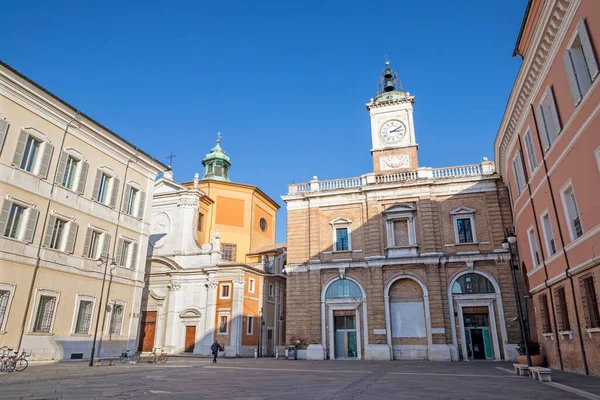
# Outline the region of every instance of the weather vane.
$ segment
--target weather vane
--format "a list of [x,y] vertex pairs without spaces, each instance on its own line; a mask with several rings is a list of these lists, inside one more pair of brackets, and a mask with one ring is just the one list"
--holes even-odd
[[177,156],[173,154],[173,153],[172,151],[168,157],[167,157],[169,160],[169,165],[171,168],[172,164],[172,159],[176,157]]
[[218,131],[217,134],[217,143],[220,143],[222,135],[220,131]]

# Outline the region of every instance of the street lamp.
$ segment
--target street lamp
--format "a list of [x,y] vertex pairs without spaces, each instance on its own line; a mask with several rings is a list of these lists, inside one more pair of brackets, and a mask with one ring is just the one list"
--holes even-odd
[[529,350],[529,335],[528,328],[525,324],[525,319],[518,287],[516,271],[518,269],[518,265],[514,265],[513,256],[512,245],[516,244],[517,238],[513,230],[511,229],[506,229],[505,237],[502,243],[502,247],[509,252],[509,259],[512,276],[515,295],[517,302],[517,308],[518,316],[522,339],[524,343],[525,353],[527,359],[528,367],[532,366],[531,356]]
[[[98,309],[96,322],[93,341],[91,353],[89,363],[89,367],[93,366],[94,359],[96,347],[96,343],[101,312],[102,312],[102,304],[104,289],[109,262],[108,264],[109,258],[108,256],[101,256],[95,261],[99,267],[104,263],[105,265],[103,277],[100,297],[98,305]],[[111,267],[117,267],[114,259],[111,264]]]

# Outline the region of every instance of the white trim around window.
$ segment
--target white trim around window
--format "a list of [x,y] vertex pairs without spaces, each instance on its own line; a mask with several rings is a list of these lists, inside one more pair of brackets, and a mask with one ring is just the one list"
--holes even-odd
[[[126,306],[126,302],[122,300],[112,300],[110,303],[110,312],[109,321],[106,334],[110,336],[124,336],[122,332],[127,310]],[[115,312],[116,308],[118,311],[120,307],[122,307],[121,311]],[[117,318],[121,317],[120,322]]]
[[[217,325],[218,323],[217,330],[217,335],[228,335],[229,333],[230,316],[230,312],[218,312],[218,316]],[[221,323],[222,317],[226,317],[225,326],[225,331],[221,331]]]
[[[28,334],[53,335],[53,328],[56,317],[60,296],[60,293],[56,291],[44,289],[37,289],[36,292],[33,312],[30,317],[29,330]],[[45,306],[44,310],[40,309],[40,306]]]
[[249,278],[249,282],[248,289],[249,293],[255,293],[255,284],[256,280],[253,278]]
[[[223,284],[220,284],[219,287],[219,298],[222,299],[230,299],[231,297],[231,284],[227,283]],[[224,295],[224,288],[227,287],[227,294]]]
[[[82,295],[78,295],[76,300],[72,324],[71,333],[72,335],[83,336],[89,336],[92,326],[93,317],[95,309],[96,298],[94,297]],[[86,302],[86,306],[91,301],[91,309],[86,309],[85,311],[81,309],[82,302]],[[84,319],[80,324],[79,318],[80,316]],[[80,311],[83,313],[80,315]]]
[[4,283],[0,283],[0,334],[1,334],[6,332],[6,327],[13,297],[15,292],[15,287],[16,286]]
[[535,268],[541,264],[541,257],[539,253],[535,231],[533,225],[527,230],[527,237],[529,245],[531,260]]
[[[332,227],[332,252],[345,251],[352,251],[351,228],[352,221],[343,217],[339,217],[329,222]],[[337,231],[345,229],[347,233],[347,249],[338,249]]]
[[525,143],[525,149],[528,161],[530,172],[530,176],[532,175],[539,165],[532,136],[531,130],[528,126],[523,139]]
[[[475,226],[475,210],[467,207],[459,207],[451,212],[452,217],[453,221],[453,226],[455,237],[455,244],[472,244],[477,243],[477,238]],[[458,227],[458,219],[469,219],[472,239],[473,240],[460,242],[460,235]]]
[[595,151],[595,156],[597,164],[600,173],[600,147],[598,147]]
[[514,156],[512,160],[513,174],[515,182],[515,185],[517,189],[517,199],[521,195],[527,183],[524,172],[523,167],[523,162],[522,155],[520,149],[517,149]]
[[571,240],[572,242],[582,236],[584,231],[583,224],[581,220],[578,206],[573,186],[569,179],[560,190],[564,214],[566,219]]
[[544,240],[548,257],[552,257],[556,252],[556,243],[553,231],[552,224],[548,210],[547,209],[542,212],[540,217],[540,221],[542,228],[544,236]]
[[269,292],[269,297],[274,297],[274,286],[273,284],[269,284],[269,289],[268,294]]
[[246,333],[247,336],[252,336],[254,333],[254,316],[247,316],[247,320]]
[[574,104],[576,107],[589,92],[592,85],[599,73],[599,69],[593,47],[589,37],[584,19],[581,19],[572,35],[563,55],[563,64],[567,78],[568,83]]

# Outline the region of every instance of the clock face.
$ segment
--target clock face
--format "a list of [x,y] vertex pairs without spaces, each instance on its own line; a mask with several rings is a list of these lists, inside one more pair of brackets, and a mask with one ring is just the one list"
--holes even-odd
[[401,121],[397,120],[389,120],[383,124],[380,130],[380,138],[384,141],[390,143],[394,143],[399,141],[405,136],[406,132],[406,127]]

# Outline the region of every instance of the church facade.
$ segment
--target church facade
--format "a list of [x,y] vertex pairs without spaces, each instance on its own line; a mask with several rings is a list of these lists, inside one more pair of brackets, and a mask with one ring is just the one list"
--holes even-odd
[[253,186],[231,182],[229,178],[230,159],[218,143],[203,160],[204,171],[201,180],[197,174],[192,182],[180,184],[174,181],[172,171],[168,171],[156,184],[152,204],[152,220],[150,242],[148,249],[139,341],[139,350],[145,352],[160,347],[171,354],[189,353],[209,356],[212,343],[217,339],[225,348],[225,355],[231,357],[250,356],[272,356],[283,349],[285,334],[285,276],[282,272],[286,258],[286,246],[275,244],[275,218],[278,205],[259,189]]
[[394,71],[387,65],[381,75],[376,97],[366,104],[371,120],[373,171],[359,177],[322,181],[315,176],[310,182],[290,185],[284,197],[288,211],[287,299],[288,321],[286,332],[287,344],[297,346],[299,357],[310,359],[358,359],[499,360],[516,359],[516,344],[520,341],[515,296],[508,252],[503,249],[504,232],[511,224],[511,212],[507,190],[496,173],[494,164],[485,158],[480,164],[441,168],[421,167],[418,162],[418,148],[413,119],[414,96],[404,91]]

